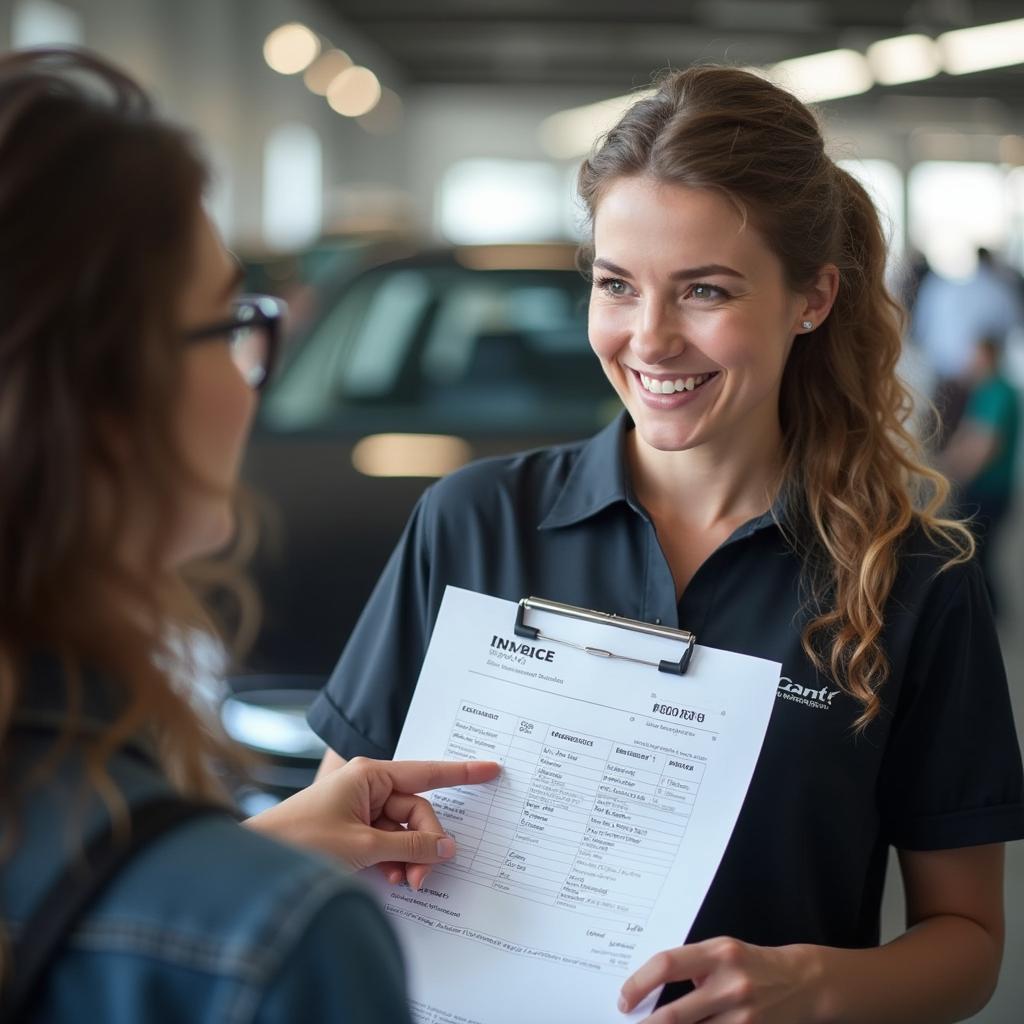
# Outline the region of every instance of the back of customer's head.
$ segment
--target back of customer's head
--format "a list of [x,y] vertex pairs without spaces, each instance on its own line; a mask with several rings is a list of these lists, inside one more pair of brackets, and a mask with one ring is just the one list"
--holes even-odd
[[152,737],[170,774],[186,792],[209,791],[204,765],[216,741],[206,738],[171,677],[182,630],[201,620],[166,557],[176,526],[182,481],[195,480],[179,441],[176,412],[184,370],[178,307],[194,252],[206,171],[188,135],[156,118],[148,99],[135,83],[94,56],[66,51],[29,51],[0,57],[0,437],[0,745],[31,684],[25,669],[39,655],[54,657],[66,671],[72,710],[82,696],[83,669],[112,684],[120,716],[89,752],[90,773],[102,779],[102,764],[124,736],[142,729]]

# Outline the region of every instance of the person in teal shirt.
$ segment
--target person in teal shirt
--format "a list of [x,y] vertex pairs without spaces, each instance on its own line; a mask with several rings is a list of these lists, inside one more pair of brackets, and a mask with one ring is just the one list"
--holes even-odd
[[1012,383],[1004,376],[1001,366],[1003,345],[997,338],[985,337],[977,344],[969,374],[970,391],[964,416],[943,456],[943,469],[961,488],[962,511],[972,517],[977,539],[977,551],[994,609],[998,609],[998,588],[994,579],[993,550],[994,543],[1011,507],[1014,493],[1020,423],[1019,396]]

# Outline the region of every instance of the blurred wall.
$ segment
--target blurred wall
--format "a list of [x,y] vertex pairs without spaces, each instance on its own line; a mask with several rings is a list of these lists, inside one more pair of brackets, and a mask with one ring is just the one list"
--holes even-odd
[[[561,110],[607,98],[606,93],[554,88],[445,87],[425,87],[416,91],[411,98],[407,130],[410,159],[408,186],[420,219],[437,233],[436,208],[438,193],[446,171],[463,160],[485,158],[505,160],[551,161],[541,146],[538,128],[545,118]],[[568,178],[576,161],[558,161]]]
[[[60,5],[79,14],[83,44],[121,65],[151,89],[169,116],[197,129],[213,162],[217,180],[212,199],[214,211],[231,244],[255,251],[263,247],[261,215],[264,144],[270,133],[282,123],[299,121],[315,129],[322,143],[326,220],[334,215],[330,183],[372,183],[377,187],[404,187],[406,155],[404,135],[371,136],[356,123],[337,114],[304,86],[301,75],[284,77],[268,68],[261,53],[266,34],[285,22],[300,21],[347,51],[355,61],[371,67],[385,85],[402,94],[405,82],[389,61],[366,41],[326,14],[323,5],[303,0],[60,0]],[[10,47],[12,17],[20,0],[0,0],[0,47]]]
[[[313,0],[0,0],[0,46],[9,45],[13,11],[24,3],[53,4],[78,16],[83,43],[125,66],[153,90],[170,115],[198,129],[217,170],[211,205],[231,244],[251,254],[264,249],[264,147],[274,129],[296,121],[313,129],[322,144],[323,224],[326,230],[362,228],[378,214],[418,233],[439,236],[438,200],[447,171],[466,160],[524,161],[550,165],[567,210],[558,230],[571,234],[571,183],[575,160],[551,160],[542,148],[537,130],[545,117],[560,110],[608,98],[605,91],[563,87],[415,87],[368,41],[331,14],[330,5]],[[1009,133],[1024,134],[1024,94],[1017,105],[967,98],[932,99],[876,94],[824,106],[833,155],[890,161],[906,181],[912,166],[920,160],[977,160],[997,163],[1006,158],[1000,149]],[[303,22],[376,72],[385,86],[397,91],[404,104],[404,118],[393,134],[376,135],[332,111],[323,99],[308,92],[300,76],[281,76],[268,68],[262,57],[263,40],[272,29],[289,20]],[[523,178],[515,195],[527,192]]]

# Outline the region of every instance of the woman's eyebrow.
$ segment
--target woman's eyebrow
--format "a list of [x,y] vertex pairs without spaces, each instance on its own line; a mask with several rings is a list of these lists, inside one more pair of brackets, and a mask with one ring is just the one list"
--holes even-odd
[[709,264],[702,266],[675,271],[669,276],[674,280],[689,280],[712,276],[727,276],[744,279],[745,275],[735,269],[719,264]]
[[[701,266],[683,269],[673,272],[669,278],[673,280],[692,280],[712,276],[727,276],[745,280],[745,275],[735,269],[719,264],[709,264]],[[633,277],[629,271],[604,258],[598,258],[593,261],[593,267],[604,269],[620,277],[629,278]]]
[[606,259],[598,258],[593,261],[592,267],[604,269],[620,277],[631,278],[630,272]]

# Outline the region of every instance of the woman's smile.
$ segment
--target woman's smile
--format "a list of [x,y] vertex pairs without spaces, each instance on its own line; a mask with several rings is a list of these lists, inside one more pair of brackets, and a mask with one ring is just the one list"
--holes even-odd
[[721,371],[711,371],[671,375],[659,374],[653,376],[626,366],[633,383],[633,389],[649,407],[657,409],[674,409],[709,397],[721,375]]

